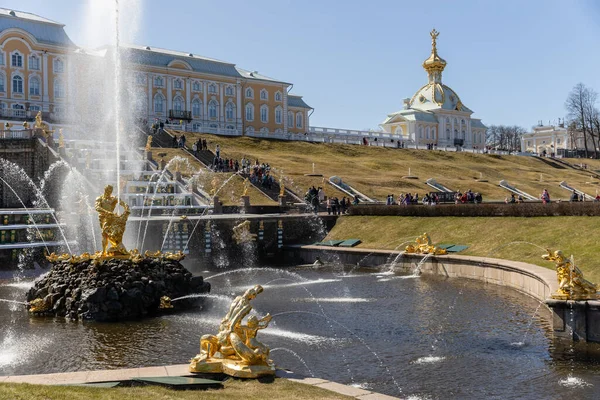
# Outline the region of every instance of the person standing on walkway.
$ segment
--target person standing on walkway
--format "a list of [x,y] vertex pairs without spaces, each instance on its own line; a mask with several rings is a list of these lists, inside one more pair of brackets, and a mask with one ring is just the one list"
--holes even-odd
[[218,144],[217,143],[215,151],[216,157],[216,158],[220,158],[220,145]]

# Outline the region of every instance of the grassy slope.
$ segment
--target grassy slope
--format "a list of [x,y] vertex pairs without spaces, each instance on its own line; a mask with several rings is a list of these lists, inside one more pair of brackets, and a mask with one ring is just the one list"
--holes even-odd
[[544,251],[530,244],[507,244],[516,241],[530,242],[546,248],[561,249],[568,256],[573,254],[576,262],[588,278],[594,282],[600,282],[600,268],[598,268],[598,241],[594,234],[600,221],[599,217],[547,217],[525,218],[461,218],[381,217],[346,216],[339,219],[332,231],[328,234],[328,239],[339,239],[358,238],[362,240],[360,247],[379,249],[393,249],[405,240],[412,240],[424,232],[429,233],[434,243],[448,243],[470,245],[469,249],[461,254],[491,257],[528,262],[553,269],[553,264],[540,259]]
[[[502,178],[537,197],[545,187],[553,199],[568,199],[570,193],[558,187],[559,182],[564,180],[575,187],[594,195],[598,186],[587,174],[571,169],[556,169],[532,157],[484,155],[452,152],[414,150],[406,149],[402,150],[339,144],[320,144],[257,139],[246,137],[227,137],[204,134],[187,134],[189,143],[200,137],[207,138],[210,150],[220,143],[222,156],[240,158],[244,156],[269,163],[294,181],[294,186],[303,193],[310,185],[322,185],[322,178],[305,177],[304,174],[312,172],[312,162],[317,173],[321,173],[327,178],[338,175],[365,194],[382,200],[389,194],[398,195],[403,192],[417,192],[421,194],[431,189],[424,182],[429,178],[434,178],[451,189],[464,191],[468,189],[482,193],[485,200],[503,200],[508,193],[497,185]],[[401,177],[408,175],[409,169],[412,175],[418,176],[419,180],[408,180]],[[327,186],[325,194],[341,196]],[[477,182],[481,175],[487,182]]]
[[353,397],[344,396],[308,385],[293,382],[283,379],[277,379],[272,383],[261,383],[256,380],[241,381],[236,379],[227,381],[223,390],[192,391],[174,391],[154,386],[131,388],[114,388],[110,389],[58,386],[50,386],[19,384],[0,384],[0,399],[23,400],[107,400],[112,399],[127,400],[152,399],[173,400],[204,399],[243,400],[272,398],[273,399],[324,399],[333,400],[352,399]]

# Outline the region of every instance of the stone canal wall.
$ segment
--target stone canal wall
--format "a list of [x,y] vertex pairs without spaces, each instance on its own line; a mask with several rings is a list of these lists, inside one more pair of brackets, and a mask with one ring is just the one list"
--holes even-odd
[[[474,279],[515,289],[545,303],[552,313],[552,322],[555,338],[600,343],[600,300],[570,301],[554,300],[550,296],[559,288],[555,270],[521,262],[491,258],[455,255],[444,255],[427,258],[420,269],[422,273],[441,275],[449,277]],[[319,258],[323,262],[337,261],[343,264],[369,266],[389,264],[396,258],[396,269],[410,271],[423,259],[424,255],[402,254],[397,251],[353,248],[349,249],[307,245],[309,246],[286,246],[284,255],[287,262],[295,264],[312,264]]]

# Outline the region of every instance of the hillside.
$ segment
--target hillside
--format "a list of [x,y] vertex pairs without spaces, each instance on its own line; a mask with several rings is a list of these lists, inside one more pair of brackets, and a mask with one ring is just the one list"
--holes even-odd
[[[246,157],[268,163],[278,171],[283,170],[284,175],[293,182],[285,184],[303,194],[310,185],[323,185],[322,178],[304,176],[313,171],[311,166],[315,163],[315,172],[327,178],[338,175],[346,182],[368,196],[383,200],[390,194],[397,195],[408,192],[421,194],[433,190],[424,183],[428,178],[434,178],[440,183],[453,190],[481,192],[485,201],[503,201],[509,192],[498,186],[499,180],[505,180],[537,198],[545,187],[553,200],[559,199],[568,200],[571,193],[559,187],[560,181],[566,181],[572,186],[591,195],[596,195],[599,181],[588,174],[556,163],[547,163],[535,157],[519,156],[507,156],[406,149],[398,149],[338,144],[321,144],[291,141],[267,140],[245,137],[229,137],[185,132],[189,145],[199,138],[205,138],[211,150],[220,143],[222,157],[239,159]],[[325,190],[328,195],[342,196],[329,185]],[[412,174],[420,179],[403,179],[408,174]]]

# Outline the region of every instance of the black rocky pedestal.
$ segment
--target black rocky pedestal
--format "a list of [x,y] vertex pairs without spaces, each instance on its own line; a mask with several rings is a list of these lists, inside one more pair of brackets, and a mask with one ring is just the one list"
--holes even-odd
[[[202,276],[195,277],[177,261],[160,258],[145,258],[138,262],[116,259],[92,260],[72,263],[68,260],[55,262],[48,273],[36,281],[27,294],[27,300],[43,299],[47,310],[41,314],[76,319],[103,321],[113,321],[137,318],[158,313],[161,297],[166,296],[172,299],[194,293],[206,293],[210,291],[210,284],[203,281]],[[175,309],[189,307],[192,301],[181,300],[172,304]]]

